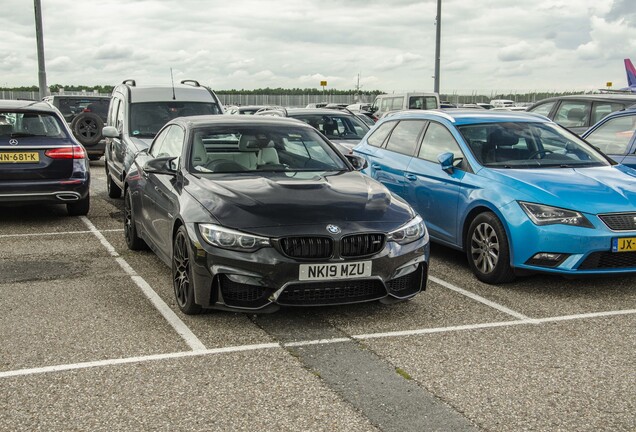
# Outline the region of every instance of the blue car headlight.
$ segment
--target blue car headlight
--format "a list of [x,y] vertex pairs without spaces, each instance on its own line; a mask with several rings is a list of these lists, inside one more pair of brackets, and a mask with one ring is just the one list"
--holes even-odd
[[271,246],[269,238],[249,234],[233,230],[212,224],[199,224],[198,227],[201,235],[205,241],[214,246],[226,249],[245,252],[250,252],[255,251],[263,247],[267,247]]
[[396,230],[389,233],[388,236],[388,241],[393,241],[401,245],[410,243],[423,237],[425,238],[425,242],[428,242],[428,233],[423,220],[418,214],[416,217],[412,219],[407,223]]
[[581,213],[576,211],[545,205],[519,201],[520,206],[525,212],[534,224],[539,225],[546,225],[559,224],[589,228],[594,228],[593,224]]

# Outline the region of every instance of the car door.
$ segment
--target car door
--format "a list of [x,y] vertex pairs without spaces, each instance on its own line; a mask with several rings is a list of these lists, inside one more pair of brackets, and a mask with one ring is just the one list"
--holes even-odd
[[401,196],[404,196],[404,173],[419,143],[426,120],[410,119],[396,121],[398,122],[391,130],[386,140],[383,148],[377,148],[373,157],[370,157],[370,173],[372,177],[381,182],[391,191]]
[[[431,236],[437,240],[456,245],[460,244],[458,221],[458,202],[462,184],[468,164],[455,138],[446,126],[437,122],[431,121],[428,125],[423,136],[422,143],[416,156],[412,158],[404,174],[405,180],[406,199],[424,219]],[[443,171],[437,157],[444,152],[453,152],[455,159],[464,159],[458,167],[449,172]]]
[[[145,195],[155,203],[151,208],[149,235],[153,236],[152,240],[159,250],[157,253],[169,259],[172,240],[172,221],[179,211],[178,196],[180,192],[180,185],[178,185],[178,176],[174,175],[155,173],[146,173],[147,177]],[[159,138],[163,137],[158,146],[151,154],[152,158],[172,157],[176,159],[171,163],[174,170],[178,171],[181,163],[180,159],[184,143],[185,133],[184,129],[178,125],[170,125],[161,132]]]

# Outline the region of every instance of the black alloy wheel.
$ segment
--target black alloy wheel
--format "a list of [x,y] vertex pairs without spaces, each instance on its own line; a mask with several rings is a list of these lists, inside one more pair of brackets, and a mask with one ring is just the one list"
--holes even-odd
[[97,114],[90,112],[84,112],[74,118],[71,124],[71,128],[75,136],[83,145],[92,145],[97,143],[101,140],[102,136],[101,132],[104,125],[103,121]]
[[191,315],[199,314],[202,310],[201,306],[196,304],[194,300],[194,289],[191,268],[187,231],[182,225],[177,231],[174,240],[173,248],[172,267],[173,286],[176,300],[179,308],[184,314]]
[[493,212],[486,212],[478,215],[472,222],[468,230],[466,246],[467,256],[471,269],[478,279],[489,284],[498,284],[512,281],[515,277],[514,271],[510,264],[510,251],[505,230],[501,222]]
[[144,240],[139,237],[136,228],[132,204],[132,196],[127,188],[126,188],[124,199],[124,233],[127,246],[131,250],[143,250],[148,248]]

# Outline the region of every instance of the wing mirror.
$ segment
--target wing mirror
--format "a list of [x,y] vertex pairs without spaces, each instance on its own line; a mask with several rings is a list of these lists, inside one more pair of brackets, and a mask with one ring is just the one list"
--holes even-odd
[[171,175],[176,175],[177,171],[176,157],[159,157],[161,158],[152,159],[146,162],[144,166],[143,170],[148,173],[160,174]]
[[351,154],[346,154],[345,156],[354,168],[355,170],[360,171],[368,167],[368,163],[366,159],[360,156],[355,155]]
[[120,134],[118,130],[113,126],[104,126],[102,130],[102,134],[104,137],[111,138],[119,138]]
[[454,168],[453,161],[454,163],[454,154],[450,152],[446,152],[441,154],[439,154],[437,159],[441,166],[442,170],[448,173],[452,173]]

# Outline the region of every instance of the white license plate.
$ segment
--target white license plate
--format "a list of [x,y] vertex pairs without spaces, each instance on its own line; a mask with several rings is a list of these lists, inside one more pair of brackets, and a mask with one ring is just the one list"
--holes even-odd
[[301,264],[299,270],[299,280],[303,281],[312,280],[348,279],[355,278],[367,277],[371,275],[372,265],[372,261],[365,261],[361,262],[338,263],[322,264]]

